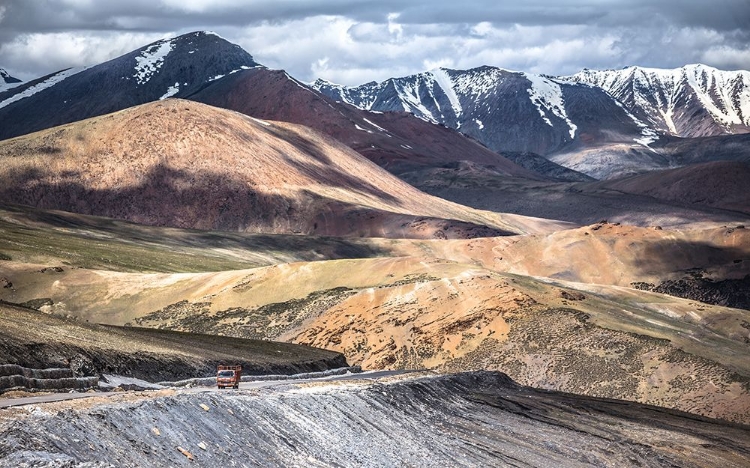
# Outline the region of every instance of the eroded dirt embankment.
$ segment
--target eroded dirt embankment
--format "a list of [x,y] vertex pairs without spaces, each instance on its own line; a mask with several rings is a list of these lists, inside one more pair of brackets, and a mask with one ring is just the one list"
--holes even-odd
[[291,374],[321,371],[348,366],[344,357],[341,353],[303,346],[259,340],[253,340],[129,327],[102,326],[70,320],[0,302],[0,354],[1,364],[12,364],[32,369],[63,368],[72,370],[70,377],[95,376],[104,373],[134,377],[152,382],[210,376],[215,374],[217,364],[241,364],[245,375],[274,374]]
[[0,464],[4,466],[209,466],[658,466],[748,466],[750,459],[750,426],[738,426],[658,408],[626,402],[591,398],[519,387],[503,374],[485,372],[406,379],[388,383],[332,383],[249,391],[167,395],[138,399],[124,397],[120,402],[68,402],[0,412]]

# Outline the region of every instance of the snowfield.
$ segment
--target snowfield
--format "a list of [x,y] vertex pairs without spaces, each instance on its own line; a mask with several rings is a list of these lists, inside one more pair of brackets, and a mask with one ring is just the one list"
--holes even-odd
[[158,72],[163,65],[164,61],[167,56],[173,49],[173,44],[172,40],[165,40],[154,44],[150,46],[141,53],[141,55],[135,58],[136,62],[134,77],[138,84],[144,84],[148,82],[154,74]]

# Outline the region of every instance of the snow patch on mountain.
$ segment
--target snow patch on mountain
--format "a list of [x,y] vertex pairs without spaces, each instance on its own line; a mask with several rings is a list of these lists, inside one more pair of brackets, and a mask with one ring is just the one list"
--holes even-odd
[[12,103],[31,96],[37,93],[53,86],[69,77],[81,72],[89,67],[77,67],[61,71],[53,75],[45,80],[30,87],[19,93],[15,94],[9,98],[1,102],[0,103],[0,109]]
[[264,126],[271,126],[271,123],[268,122],[264,120],[252,117],[250,117],[252,120]]
[[162,66],[166,57],[173,49],[173,40],[165,40],[153,44],[144,50],[140,55],[135,58],[136,62],[134,77],[138,84],[146,84],[151,78]]
[[470,96],[474,101],[481,96],[485,96],[497,87],[503,80],[503,74],[509,71],[493,67],[482,67],[484,68],[466,71],[454,77],[453,82],[455,85],[455,91],[458,95],[465,96]]
[[463,110],[458,97],[453,87],[453,83],[451,78],[445,70],[438,68],[430,72],[434,78],[436,83],[440,86],[448,98],[450,102],[456,117],[460,116]]
[[614,102],[619,107],[626,113],[640,129],[642,137],[633,139],[636,142],[651,149],[649,145],[659,140],[659,135],[655,130],[632,114],[622,103],[615,99]]
[[[402,104],[404,111],[414,113],[418,118],[437,124],[438,120],[427,107],[425,107],[419,97],[419,93],[421,80],[417,79],[412,82],[402,80],[394,84]],[[434,101],[434,96],[428,86],[427,90],[432,96]]]
[[208,81],[209,82],[215,81],[225,77],[225,76],[233,74],[243,70],[248,70],[263,67],[259,65],[251,67],[252,66],[244,66],[244,65],[240,67],[240,68],[232,70],[226,74],[219,74],[209,78]]
[[159,100],[162,100],[170,97],[173,96],[179,92],[179,83],[177,82],[172,86],[168,88],[166,93],[159,98]]
[[549,79],[536,75],[524,73],[522,75],[530,81],[531,87],[527,89],[531,100],[535,105],[544,120],[549,126],[554,127],[553,123],[549,119],[546,114],[545,109],[566,122],[569,128],[569,132],[571,139],[575,138],[575,134],[577,127],[568,117],[565,109],[562,91],[560,85]]
[[[217,33],[213,31],[202,31],[203,34],[208,35],[212,35],[224,40],[226,40],[226,39]],[[200,32],[199,32],[195,34],[200,36]]]
[[285,77],[294,83],[294,84],[303,89],[311,93],[315,94],[307,85],[300,81],[294,78],[290,75],[288,73],[284,72]]
[[364,121],[375,128],[382,132],[387,133],[388,133],[387,130],[382,127],[379,126],[368,119],[367,118],[363,118],[363,122]]

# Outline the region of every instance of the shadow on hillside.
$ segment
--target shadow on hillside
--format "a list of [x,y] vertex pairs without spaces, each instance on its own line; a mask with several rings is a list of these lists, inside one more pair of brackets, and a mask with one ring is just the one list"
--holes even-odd
[[[666,240],[646,245],[642,254],[643,261],[633,264],[643,275],[651,275],[655,272],[683,272],[682,277],[676,279],[666,278],[657,284],[643,283],[632,283],[635,288],[661,293],[711,304],[735,308],[750,309],[750,253],[746,250],[733,247],[719,247],[703,242],[670,241]],[[705,277],[707,272],[721,271],[719,276]],[[727,228],[728,236],[736,228]]]
[[[291,144],[304,154],[309,155],[322,164],[322,166],[293,159],[282,153],[278,153],[285,161],[293,166],[303,174],[319,183],[333,187],[341,187],[356,192],[372,196],[394,205],[401,206],[400,200],[395,196],[368,182],[337,169],[321,145],[296,133],[280,127],[273,127],[271,131],[279,138]],[[341,150],[354,152],[348,146]],[[355,152],[354,158],[365,158]]]
[[[641,273],[648,274],[657,271],[670,271],[681,270],[687,273],[719,267],[731,266],[739,271],[743,269],[750,270],[750,247],[744,250],[739,248],[718,246],[704,242],[693,242],[678,240],[665,240],[649,243],[644,246],[642,255],[643,261],[633,265],[642,270]],[[735,228],[726,228],[727,235],[730,235]]]
[[431,171],[418,171],[405,175],[405,180],[424,192],[473,208],[569,222],[584,225],[593,224],[603,219],[639,226],[661,225],[665,227],[691,224],[698,222],[739,223],[749,218],[739,213],[702,206],[687,206],[646,196],[612,191],[597,190],[595,183],[539,182],[504,176],[484,175],[472,178],[458,179],[462,185],[457,187],[451,186],[450,174],[437,176]]
[[[203,172],[196,174],[159,165],[147,172],[139,185],[113,189],[94,189],[81,185],[79,174],[69,174],[64,178],[54,179],[38,169],[30,169],[13,177],[13,187],[0,188],[0,198],[5,202],[32,206],[37,208],[126,220],[143,225],[219,231],[236,231],[279,234],[314,234],[320,236],[369,236],[353,221],[365,216],[373,216],[381,223],[379,229],[370,230],[380,237],[420,237],[419,229],[410,225],[416,220],[430,219],[347,204],[304,191],[300,192],[299,197],[291,198],[277,194],[261,192],[244,182],[221,174]],[[269,236],[250,240],[237,238],[229,242],[225,235],[204,233],[199,236],[201,245],[225,246],[249,243],[253,246],[286,247],[286,240]],[[54,225],[81,222],[63,214],[37,214]],[[352,246],[340,246],[342,255],[371,256],[374,252],[368,248]],[[298,240],[292,242],[300,248],[312,248],[319,243]],[[125,228],[121,225],[101,220],[104,228],[121,230]],[[464,223],[463,230],[472,229],[477,232],[486,227]],[[127,234],[142,241],[143,230]],[[502,231],[492,230],[490,235],[504,235]],[[441,222],[461,224],[453,221],[437,220]]]

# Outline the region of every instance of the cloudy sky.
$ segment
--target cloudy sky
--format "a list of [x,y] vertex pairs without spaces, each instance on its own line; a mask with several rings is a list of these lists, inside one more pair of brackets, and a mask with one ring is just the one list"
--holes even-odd
[[0,66],[24,81],[67,67],[96,64],[157,40],[196,30],[213,30],[252,53],[256,60],[272,68],[282,68],[305,82],[319,77],[349,85],[411,74],[440,66],[461,69],[487,64],[514,70],[560,75],[571,74],[583,68],[620,68],[630,65],[671,68],[690,63],[703,63],[723,69],[750,69],[750,0],[379,0],[111,0],[0,0]]

